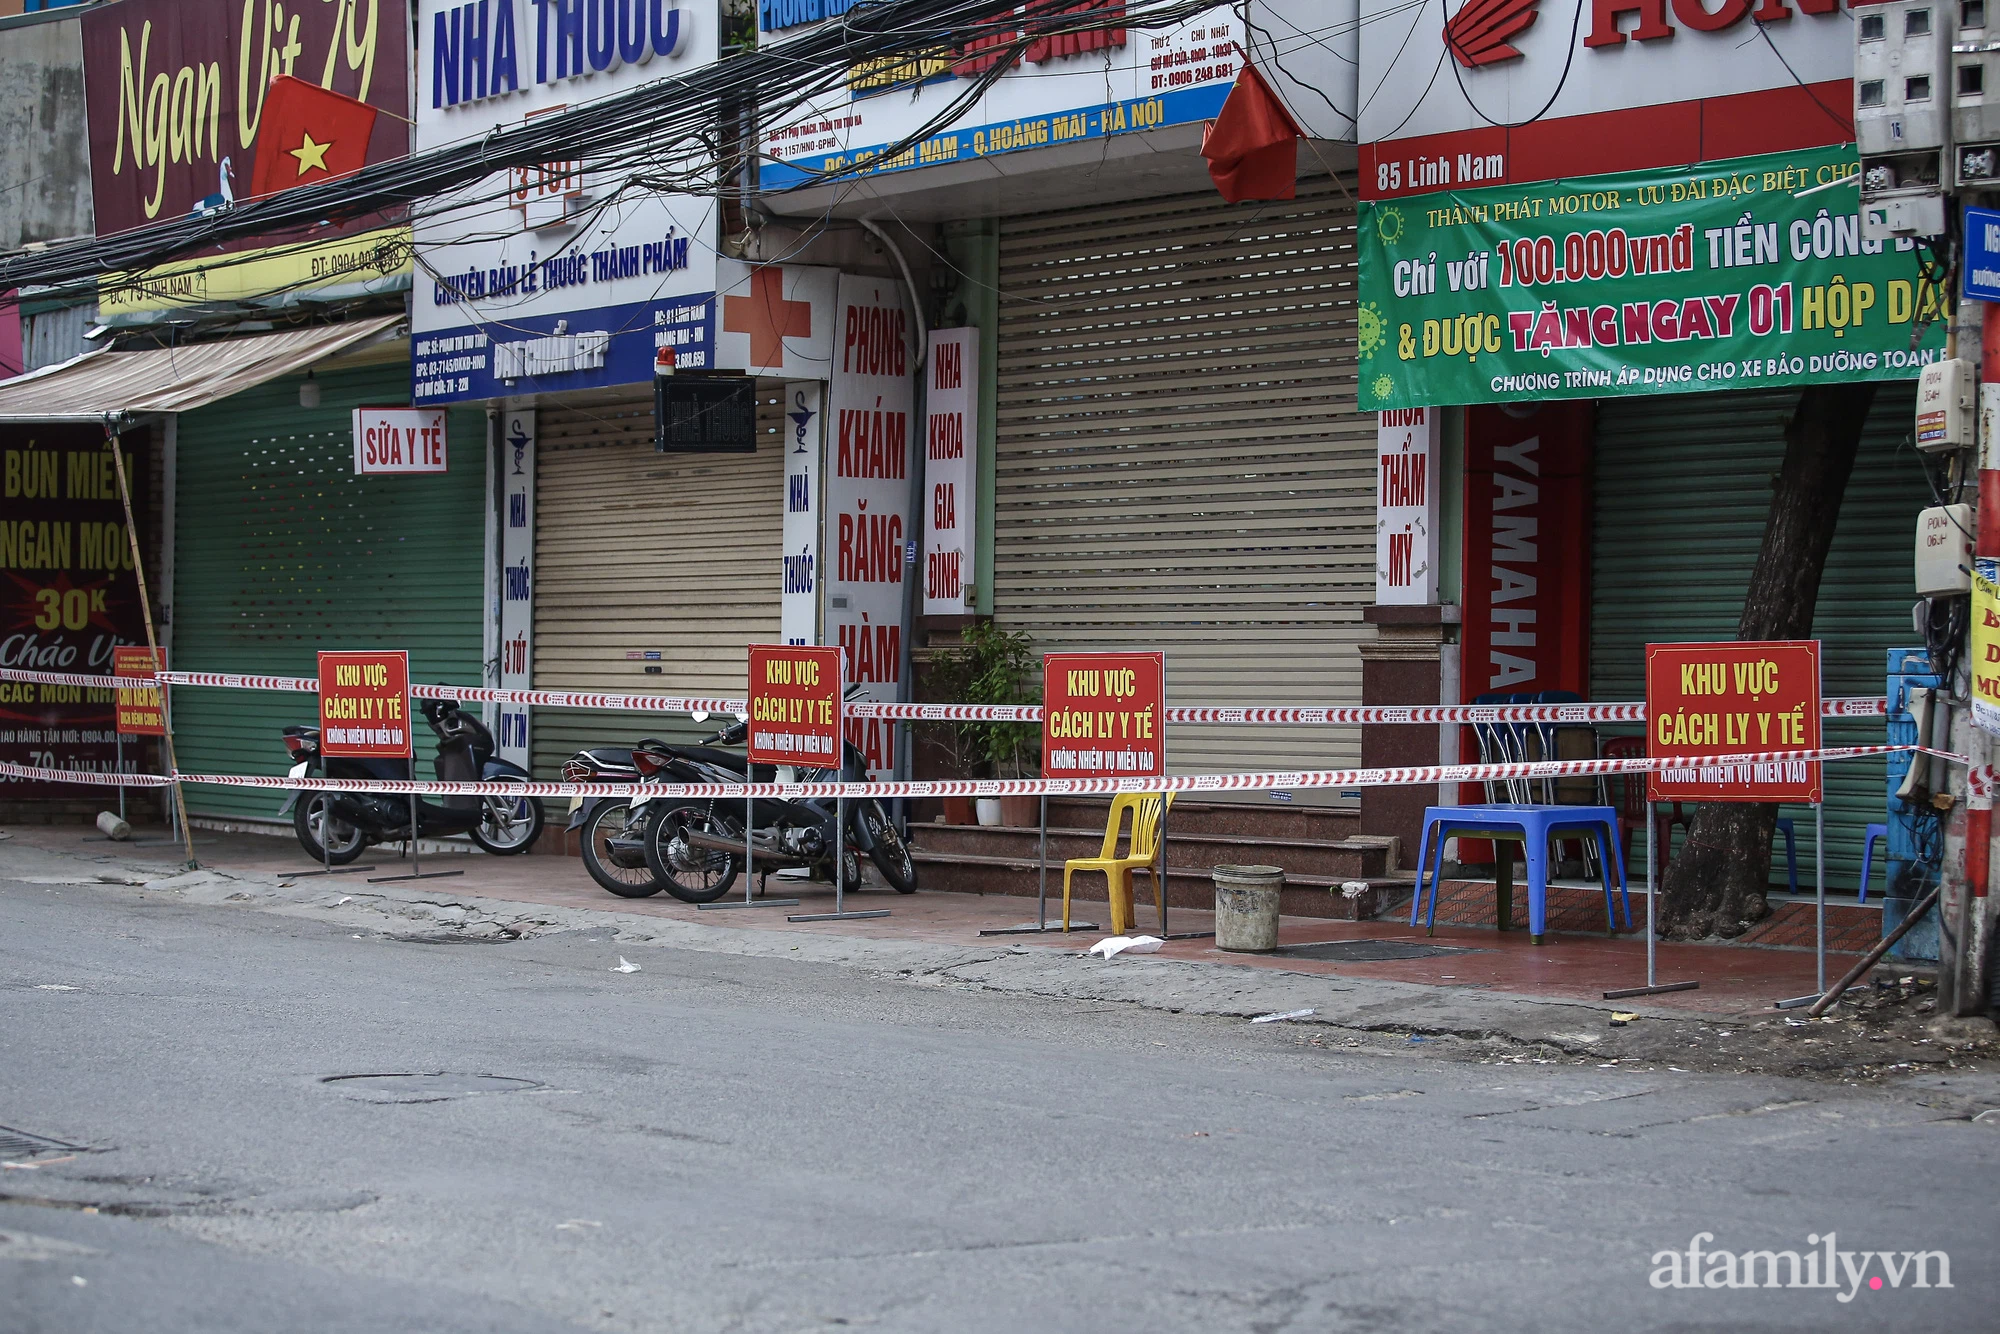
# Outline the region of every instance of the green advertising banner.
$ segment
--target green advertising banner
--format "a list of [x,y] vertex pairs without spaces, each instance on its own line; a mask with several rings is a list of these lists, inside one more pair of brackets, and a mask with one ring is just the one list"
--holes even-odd
[[1860,235],[1852,145],[1755,156],[1679,169],[1605,175],[1529,186],[1470,189],[1361,205],[1359,343],[1362,410],[1800,385],[1844,379],[1908,379],[1941,355],[1945,332],[1937,277],[1924,277],[1923,253],[1912,241],[1870,242]]

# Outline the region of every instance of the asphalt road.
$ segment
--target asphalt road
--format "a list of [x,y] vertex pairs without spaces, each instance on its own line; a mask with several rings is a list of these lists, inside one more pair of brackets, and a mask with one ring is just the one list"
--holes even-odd
[[[807,963],[621,945],[590,931],[497,944],[413,942],[265,912],[190,905],[135,889],[0,882],[0,1125],[88,1147],[0,1170],[0,1329],[12,1331],[658,1330],[1137,1331],[1989,1328],[1996,1302],[1991,1243],[2000,1129],[1930,1105],[1922,1081],[1893,1089],[1560,1065],[1487,1065],[1329,1044],[1309,1030],[1005,996]],[[1707,1232],[1706,1250],[1814,1250],[1809,1235],[1835,1232],[1839,1252],[1948,1251],[1952,1288],[1868,1287],[1881,1262],[1824,1289],[1655,1289],[1655,1255]],[[341,1076],[434,1073],[520,1079],[346,1081]]]

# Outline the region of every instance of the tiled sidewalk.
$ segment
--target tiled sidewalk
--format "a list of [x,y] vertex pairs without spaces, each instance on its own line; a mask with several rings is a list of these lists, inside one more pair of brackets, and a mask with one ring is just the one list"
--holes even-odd
[[[1604,1004],[1602,991],[1645,984],[1645,942],[1639,934],[1604,935],[1601,894],[1576,890],[1583,906],[1551,908],[1551,933],[1542,947],[1532,946],[1524,926],[1510,931],[1440,921],[1434,937],[1408,925],[1407,913],[1367,923],[1287,916],[1281,923],[1281,948],[1336,942],[1380,942],[1398,954],[1439,947],[1452,951],[1368,962],[1222,953],[1210,939],[1170,940],[1156,957],[1323,975],[1376,979]],[[791,923],[786,914],[831,911],[832,886],[772,880],[772,895],[798,896],[801,907],[703,910],[662,895],[638,900],[613,897],[594,884],[575,858],[548,856],[501,858],[456,853],[424,858],[424,870],[463,870],[464,875],[381,887],[445,898],[468,896],[581,910],[605,910],[761,931],[806,932],[887,939],[1082,951],[1106,932],[980,937],[979,931],[1034,921],[1035,900],[1003,895],[922,892],[906,897],[878,887],[849,895],[849,908],[889,909],[889,917],[826,923]],[[1647,997],[1645,1005],[1714,1014],[1770,1013],[1771,1001],[1812,992],[1816,982],[1811,949],[1661,943],[1656,948],[1660,981],[1699,981],[1700,989]],[[290,838],[197,831],[197,854],[204,865],[223,870],[297,876],[314,868]],[[115,847],[78,827],[15,827],[13,840],[68,855],[116,855],[172,868],[182,854],[165,841]],[[1213,931],[1212,912],[1175,908],[1168,923],[1175,934]],[[333,876],[327,886],[358,897],[373,890],[364,873]],[[1772,929],[1791,930],[1801,908],[1810,943],[1811,904],[1783,904]],[[367,859],[383,877],[408,869],[389,848]],[[1447,896],[1483,890],[1490,913],[1492,887],[1446,882]],[[1157,933],[1158,920],[1150,904],[1141,902],[1139,931]],[[1104,903],[1086,902],[1078,917],[1105,923]],[[1851,955],[1829,959],[1830,977],[1845,970]],[[1517,890],[1514,919],[1525,921],[1525,890]],[[1632,894],[1634,920],[1643,923],[1643,892]],[[1048,905],[1051,924],[1061,923],[1060,893]]]

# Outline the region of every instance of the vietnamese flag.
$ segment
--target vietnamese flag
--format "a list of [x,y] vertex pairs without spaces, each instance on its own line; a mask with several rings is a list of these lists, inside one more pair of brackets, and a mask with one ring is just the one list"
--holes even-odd
[[1208,160],[1210,175],[1226,202],[1237,203],[1247,200],[1290,200],[1296,197],[1296,140],[1303,135],[1293,118],[1249,63],[1245,63],[1218,116],[1205,131],[1200,152]]
[[250,197],[265,196],[293,187],[349,175],[363,168],[378,110],[371,105],[285,74],[272,80],[265,97],[249,191]]

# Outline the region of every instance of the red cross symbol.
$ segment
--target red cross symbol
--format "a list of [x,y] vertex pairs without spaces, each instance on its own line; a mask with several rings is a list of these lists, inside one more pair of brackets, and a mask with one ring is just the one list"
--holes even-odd
[[782,271],[775,266],[757,269],[752,278],[752,294],[748,296],[728,296],[724,298],[723,327],[725,332],[748,334],[751,341],[750,366],[760,368],[778,368],[784,361],[783,337],[810,337],[812,332],[811,303],[804,301],[787,300],[782,296]]

